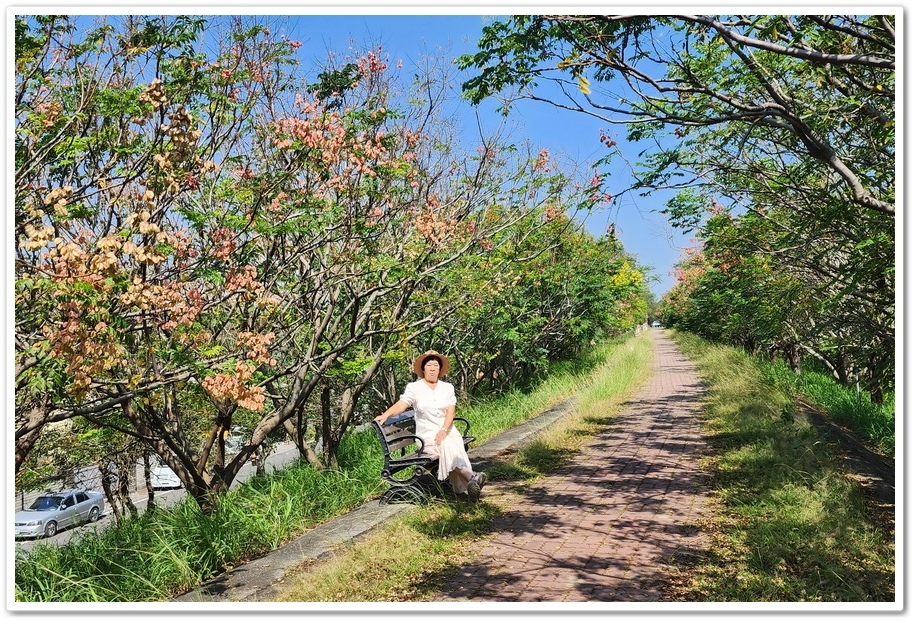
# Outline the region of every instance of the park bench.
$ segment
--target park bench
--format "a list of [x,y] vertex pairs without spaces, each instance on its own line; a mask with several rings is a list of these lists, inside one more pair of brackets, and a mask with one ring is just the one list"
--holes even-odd
[[[372,421],[373,427],[380,441],[384,454],[384,461],[381,476],[390,486],[380,499],[380,505],[395,501],[422,502],[429,498],[428,487],[424,485],[424,476],[431,476],[433,484],[438,485],[436,474],[438,467],[438,459],[428,454],[424,454],[424,444],[422,439],[416,435],[415,411],[410,410],[389,418],[383,423]],[[452,424],[458,426],[463,438],[465,449],[475,440],[475,436],[469,436],[470,423],[466,418],[455,417]]]

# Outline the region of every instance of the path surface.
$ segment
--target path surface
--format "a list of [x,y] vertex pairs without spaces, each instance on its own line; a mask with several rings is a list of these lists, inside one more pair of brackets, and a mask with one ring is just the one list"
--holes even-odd
[[[693,556],[704,548],[703,538],[695,526],[707,503],[697,465],[705,449],[700,424],[702,387],[691,364],[661,330],[651,330],[654,343],[654,374],[644,390],[625,406],[608,430],[591,441],[569,466],[519,494],[494,481],[484,489],[484,499],[496,501],[509,510],[495,525],[495,534],[474,563],[461,570],[445,591],[429,601],[592,602],[649,602],[662,600],[659,590],[666,564]],[[173,600],[177,602],[231,602],[232,609],[245,610],[247,603],[275,602],[287,579],[287,572],[304,562],[332,556],[336,548],[364,536],[379,525],[411,510],[411,505],[380,505],[373,499],[352,512],[332,520],[260,558],[240,566]],[[546,427],[575,409],[575,398],[473,448],[468,454],[476,466],[485,466],[514,451]]]
[[702,486],[698,463],[706,448],[701,431],[701,401],[703,389],[694,368],[662,331],[653,330],[655,372],[643,391],[625,406],[610,428],[590,442],[569,466],[520,494],[494,481],[484,488],[484,497],[509,509],[496,522],[495,535],[473,564],[461,570],[447,588],[430,601],[536,602],[541,601],[589,602],[648,602],[661,600],[660,588],[666,565],[691,556],[705,548],[704,537],[695,526],[705,511],[708,500]]

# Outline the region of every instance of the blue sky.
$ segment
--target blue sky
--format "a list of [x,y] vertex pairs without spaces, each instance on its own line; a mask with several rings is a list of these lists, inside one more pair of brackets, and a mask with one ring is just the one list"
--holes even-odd
[[[136,14],[260,15],[289,38],[304,43],[298,52],[306,78],[312,78],[330,50],[343,54],[351,44],[360,51],[380,46],[393,63],[403,59],[405,70],[409,70],[422,55],[441,52],[452,58],[474,51],[488,17],[487,10],[522,13],[535,12],[531,9],[482,8],[477,10],[457,5],[450,9],[432,4],[416,8],[405,5],[392,8],[380,3],[352,6],[350,15],[334,15],[335,10],[346,11],[347,0],[342,0],[338,9],[298,4],[289,7],[223,4],[177,6],[173,4],[89,6],[63,1],[74,15]],[[670,227],[661,213],[667,195],[644,197],[629,193],[585,219],[586,228],[596,236],[603,235],[612,223],[627,252],[635,255],[640,266],[651,267],[647,274],[656,278],[649,286],[658,299],[673,286],[672,268],[690,242],[690,235]],[[625,131],[621,125],[613,126],[584,114],[559,109],[547,103],[524,101],[516,105],[508,120],[513,128],[513,141],[529,141],[537,151],[545,147],[562,165],[582,167],[583,172],[594,161],[607,154],[599,140],[599,132],[604,129],[617,138],[618,147],[634,162],[639,149],[628,146],[622,137]],[[606,189],[613,193],[629,184],[628,168],[621,162],[599,170],[610,174],[611,180]],[[496,100],[489,100],[477,107],[486,128],[496,126],[500,122]],[[7,9],[19,13],[47,13],[66,12],[66,7],[48,5]],[[473,120],[473,107],[456,96],[453,105],[459,114]],[[456,93],[462,78],[471,77],[455,69]],[[474,134],[473,123],[468,122],[468,139]]]
[[[419,10],[415,14],[383,15],[369,13],[345,16],[308,14],[290,15],[284,29],[286,35],[303,43],[299,51],[305,70],[311,62],[325,57],[329,49],[343,54],[351,43],[359,50],[380,45],[393,63],[402,60],[405,68],[410,68],[422,53],[436,53],[440,48],[451,57],[474,51],[487,17],[483,14],[426,14]],[[641,197],[631,192],[601,212],[593,214],[585,221],[588,231],[601,236],[612,222],[628,253],[636,256],[640,265],[653,267],[650,273],[659,280],[650,286],[658,299],[673,285],[672,267],[680,258],[682,250],[690,244],[690,236],[669,226],[665,217],[659,212],[668,196]],[[631,160],[636,160],[637,148],[626,145],[622,137],[624,130],[583,114],[562,110],[542,102],[520,102],[510,117],[516,140],[529,140],[537,149],[546,148],[562,163],[586,166],[605,155],[606,150],[599,141],[599,131],[603,129],[619,136],[618,144]],[[603,168],[613,177],[610,190],[628,185],[627,168],[622,164]],[[484,101],[478,108],[486,123],[498,124],[497,101]],[[472,107],[456,97],[454,105],[471,116]]]

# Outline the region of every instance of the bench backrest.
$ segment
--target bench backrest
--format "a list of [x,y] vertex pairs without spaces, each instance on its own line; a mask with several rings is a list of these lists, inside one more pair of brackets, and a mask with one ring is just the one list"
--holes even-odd
[[388,418],[383,424],[377,425],[376,430],[385,449],[387,454],[392,455],[399,450],[402,454],[408,450],[415,451],[417,444],[415,433],[416,427],[414,418],[415,412],[411,409],[398,415]]

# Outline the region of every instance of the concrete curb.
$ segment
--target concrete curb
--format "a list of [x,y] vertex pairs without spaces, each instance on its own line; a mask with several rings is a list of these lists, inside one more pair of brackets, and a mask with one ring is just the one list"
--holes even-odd
[[[305,562],[327,557],[341,544],[355,540],[389,520],[414,508],[411,504],[391,504],[383,506],[374,498],[354,510],[328,521],[262,557],[244,564],[210,580],[193,590],[170,601],[182,603],[246,602],[270,601],[278,591],[288,570]],[[513,428],[500,434],[473,448],[468,453],[476,469],[483,469],[492,464],[497,457],[517,449],[534,435],[571,412],[578,401],[573,397]]]

